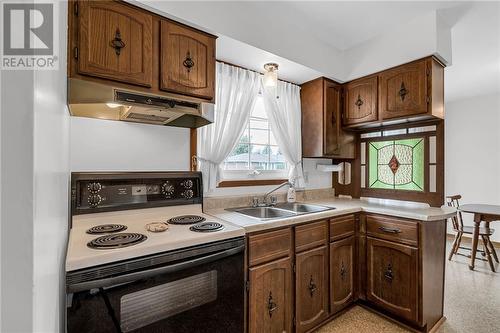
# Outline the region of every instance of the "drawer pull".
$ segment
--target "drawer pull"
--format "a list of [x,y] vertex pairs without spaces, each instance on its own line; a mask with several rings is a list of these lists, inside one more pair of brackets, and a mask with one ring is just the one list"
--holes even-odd
[[274,301],[272,296],[272,292],[270,290],[269,294],[267,307],[268,311],[270,317],[272,317],[273,312],[277,310],[278,308],[277,304]]
[[396,228],[390,228],[382,226],[380,226],[379,229],[380,230],[384,232],[390,233],[397,234],[401,232],[401,230]]
[[317,289],[317,287],[313,280],[312,274],[309,282],[309,286],[308,286],[310,293],[310,294],[312,298],[314,294]]
[[392,265],[389,263],[387,268],[384,274],[384,277],[388,280],[390,281],[388,282],[392,282],[393,278],[393,276]]

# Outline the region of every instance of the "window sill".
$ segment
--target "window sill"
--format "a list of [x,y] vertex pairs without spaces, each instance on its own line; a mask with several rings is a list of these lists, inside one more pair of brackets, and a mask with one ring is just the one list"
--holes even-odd
[[288,180],[284,178],[282,179],[250,179],[232,180],[228,180],[222,181],[218,184],[217,188],[236,187],[253,186],[276,185],[282,184],[282,183],[287,181]]

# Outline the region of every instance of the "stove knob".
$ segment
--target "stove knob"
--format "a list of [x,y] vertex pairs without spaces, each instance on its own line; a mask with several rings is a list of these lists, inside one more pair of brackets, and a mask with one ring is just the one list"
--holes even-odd
[[192,198],[194,194],[193,190],[189,190],[191,189],[187,190],[183,192],[183,196],[188,199]]
[[100,203],[102,201],[102,197],[98,194],[88,195],[88,202],[91,208],[92,207],[97,207]]
[[95,193],[99,192],[102,188],[101,184],[97,182],[92,182],[94,183],[89,183],[87,187],[90,193]]
[[167,182],[164,182],[161,188],[162,195],[163,193],[167,198],[171,196],[174,192],[174,187],[170,182],[166,181]]
[[191,180],[185,180],[183,183],[184,187],[187,189],[189,189],[193,187],[193,181]]

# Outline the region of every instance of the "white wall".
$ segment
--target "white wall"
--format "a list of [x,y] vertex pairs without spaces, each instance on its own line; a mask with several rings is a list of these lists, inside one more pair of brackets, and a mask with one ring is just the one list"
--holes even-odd
[[[461,194],[463,198],[461,203],[479,203],[500,205],[500,175],[499,171],[500,163],[500,93],[478,96],[446,103],[445,138],[445,191],[446,195]],[[472,225],[472,214],[463,214],[466,225]],[[500,241],[500,231],[493,235],[492,240]]]
[[1,251],[1,312],[2,319],[0,332],[31,332],[32,326],[33,245],[33,128],[34,124],[33,103],[33,71],[3,71],[2,75],[1,94],[0,102],[2,106],[0,137],[1,147],[1,218],[1,237],[0,241]]
[[190,165],[189,158],[189,129],[143,124],[75,117],[71,117],[71,144],[70,148],[71,160],[71,171],[166,171],[189,170]]
[[64,266],[66,250],[68,227],[69,170],[69,114],[66,104],[66,66],[67,2],[59,2],[59,71],[36,71],[34,77],[34,151],[33,180],[34,184],[33,221],[33,332],[54,332],[63,331],[63,316],[65,309],[65,291]]
[[[189,170],[189,129],[169,127],[86,118],[71,117],[70,146],[70,159],[71,171],[166,171]],[[331,163],[331,160],[307,159],[303,161],[306,180],[306,189],[331,187],[331,173],[317,172],[315,163]],[[245,194],[263,193],[273,188],[273,186],[251,186],[253,187],[220,188],[207,196],[219,196]]]

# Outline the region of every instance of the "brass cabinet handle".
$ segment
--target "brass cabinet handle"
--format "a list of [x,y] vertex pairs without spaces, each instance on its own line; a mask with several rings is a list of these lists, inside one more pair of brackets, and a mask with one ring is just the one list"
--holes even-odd
[[183,62],[183,66],[186,67],[188,72],[190,72],[192,67],[196,66],[192,58],[191,57],[190,53],[188,50],[185,60]]
[[344,262],[342,261],[341,267],[340,271],[341,279],[344,280],[346,275],[347,271],[344,265]]
[[272,293],[270,290],[269,294],[267,308],[268,312],[270,317],[272,317],[273,312],[277,310],[278,309],[278,305],[274,302],[272,295]]
[[392,282],[393,278],[393,274],[392,267],[391,263],[389,263],[384,274],[384,277],[388,280],[390,281],[388,282]]
[[317,287],[313,280],[313,279],[312,275],[311,275],[308,288],[309,288],[310,293],[311,297],[312,297],[317,289]]
[[397,234],[401,232],[401,230],[396,228],[390,228],[382,226],[380,226],[379,229],[380,230],[384,232],[390,233]]
[[358,97],[355,103],[354,104],[358,107],[358,111],[360,108],[364,103],[359,94],[358,93]]
[[408,93],[408,91],[405,86],[403,81],[401,84],[401,85],[400,89],[398,93],[398,94],[400,97],[403,102],[405,98],[405,97]]
[[117,28],[115,34],[115,38],[110,42],[110,46],[114,48],[117,55],[120,55],[121,51],[121,49],[125,47],[127,45],[122,41],[121,34],[119,28]]

